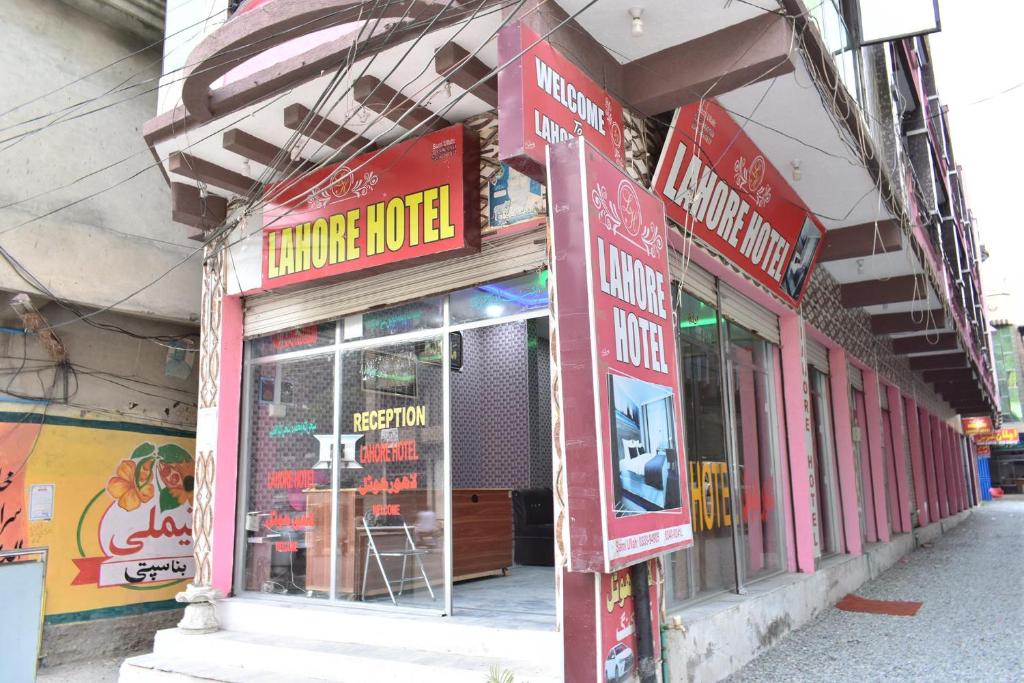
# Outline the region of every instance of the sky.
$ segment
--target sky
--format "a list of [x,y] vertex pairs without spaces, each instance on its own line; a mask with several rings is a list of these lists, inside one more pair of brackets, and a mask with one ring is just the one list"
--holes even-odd
[[1024,196],[1024,175],[1018,175],[1024,161],[1024,140],[1020,120],[1024,107],[1024,59],[1021,52],[1022,32],[1024,28],[1024,3],[1019,0],[940,0],[940,17],[942,30],[929,38],[940,101],[949,107],[949,123],[956,163],[962,166],[966,199],[975,216],[979,240],[991,255],[982,265],[983,288],[990,321],[1006,320],[1024,326],[1024,241],[1019,205]]

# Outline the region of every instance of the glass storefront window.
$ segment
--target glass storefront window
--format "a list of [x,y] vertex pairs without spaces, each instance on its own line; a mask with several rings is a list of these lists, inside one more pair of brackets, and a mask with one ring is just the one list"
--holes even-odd
[[841,534],[841,508],[838,490],[838,466],[835,453],[833,434],[834,434],[828,376],[813,367],[809,369],[809,383],[813,437],[813,450],[816,497],[817,526],[819,537],[820,550],[822,555],[834,554],[842,551]]
[[[686,293],[677,293],[676,306],[677,340],[681,362],[685,450],[689,476],[694,547],[668,556],[670,600],[677,602],[737,588],[737,581],[751,581],[783,569],[783,550],[780,488],[777,474],[778,438],[773,360],[775,348],[749,331],[730,322],[721,321],[714,307]],[[719,325],[725,326],[727,368],[722,369]],[[733,454],[729,453],[726,429],[731,431]]]
[[262,357],[298,351],[302,351],[332,345],[336,340],[336,322],[308,325],[266,336],[255,340],[251,344],[253,357]]
[[[452,325],[526,315],[541,317],[547,309],[547,272],[542,271],[441,296],[435,296],[259,338],[247,343],[243,477],[237,585],[246,591],[334,601],[354,601],[449,611],[452,601],[445,575],[448,521],[445,516],[450,484],[446,480],[450,454],[444,430],[448,398],[444,373],[463,371],[463,330],[451,330]],[[550,465],[546,479],[538,468],[538,482],[550,481]]]
[[546,309],[548,304],[547,291],[548,271],[544,270],[538,272],[499,282],[489,283],[456,292],[450,296],[450,319],[452,324],[458,324],[505,317],[540,309]]
[[724,435],[726,421],[723,413],[721,364],[720,360],[717,311],[713,307],[683,292],[677,302],[678,349],[682,374],[681,382],[684,425],[684,448],[688,469],[694,542],[692,548],[669,556],[672,569],[672,598],[679,602],[703,593],[733,588],[735,584],[735,560],[732,536],[732,485]]
[[776,474],[777,449],[775,441],[773,388],[769,344],[745,329],[730,322],[727,327],[728,332],[732,387],[734,438],[741,484],[740,489],[742,514],[740,531],[742,535],[741,551],[744,558],[744,580],[751,580],[782,569],[778,484]]
[[310,492],[331,487],[330,471],[319,468],[318,463],[325,443],[329,446],[334,437],[334,353],[252,365],[249,369],[248,474],[249,488],[245,519],[245,590],[326,598],[328,587],[316,574],[317,556],[330,532],[330,512],[324,515]]
[[341,321],[341,338],[343,342],[364,339],[373,339],[423,330],[443,327],[443,315],[444,297],[432,297],[395,306],[348,316]]
[[443,379],[445,369],[440,355],[428,351],[441,345],[441,336],[421,340],[342,351],[340,389],[341,456],[337,476],[337,542],[336,595],[343,599],[391,602],[387,583],[395,593],[403,582],[402,606],[443,606],[444,592],[444,406]]

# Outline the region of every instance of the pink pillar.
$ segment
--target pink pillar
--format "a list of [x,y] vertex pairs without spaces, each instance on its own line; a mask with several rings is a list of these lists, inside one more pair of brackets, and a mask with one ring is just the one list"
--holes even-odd
[[831,407],[833,416],[835,444],[838,467],[838,476],[846,552],[852,555],[862,554],[862,546],[857,499],[857,489],[849,395],[849,383],[846,352],[837,347],[829,348],[830,386]]
[[[896,473],[895,485],[899,503],[899,514],[898,527],[900,531],[906,533],[912,530],[910,511],[911,502],[910,498],[906,464],[910,455],[906,453],[904,433],[904,406],[899,390],[893,386],[887,386],[888,404],[892,421],[893,455]],[[893,518],[894,528],[897,527],[897,520]]]
[[953,443],[956,449],[952,452],[956,455],[956,469],[957,475],[956,479],[959,483],[959,489],[961,489],[961,510],[967,510],[971,505],[971,497],[968,493],[969,476],[964,467],[964,437],[953,428]]
[[954,455],[953,433],[951,428],[945,423],[941,424],[944,433],[946,448],[947,483],[948,495],[950,502],[950,515],[960,512],[960,505],[959,488],[958,484],[959,474]]
[[918,409],[915,401],[911,398],[907,397],[904,402],[906,415],[906,420],[910,445],[910,453],[915,495],[915,501],[917,509],[919,526],[926,526],[929,522],[928,513],[927,488]]
[[967,505],[964,467],[959,433],[951,427],[948,427],[950,435],[951,451],[951,455],[953,459],[958,506],[958,512],[966,509]]
[[[788,502],[792,500],[791,491],[791,480],[789,468],[788,440],[783,438],[779,441],[780,472],[783,500],[781,504],[784,513],[786,533],[787,553],[787,572],[797,572],[796,547],[792,507]],[[783,380],[781,362],[781,353],[776,346],[774,369],[775,377],[776,401],[778,425],[786,425],[785,402],[783,398]]]
[[885,488],[885,467],[882,444],[883,432],[881,428],[882,422],[878,376],[874,370],[864,370],[863,374],[868,427],[867,432],[871,465],[872,485],[876,525],[878,537],[881,542],[888,542],[890,538],[890,531],[886,520],[887,512],[886,508],[887,504]]
[[780,316],[779,321],[784,385],[783,389],[786,412],[786,430],[788,446],[798,570],[805,573],[813,573],[815,569],[809,481],[809,457],[812,437],[807,366],[804,351],[803,337],[804,333],[803,322],[798,314]]
[[930,416],[930,422],[933,435],[933,448],[935,456],[936,474],[936,483],[939,505],[939,513],[942,518],[950,516],[950,507],[947,482],[945,431],[939,419],[935,416]]
[[231,593],[234,555],[241,394],[243,337],[242,332],[242,301],[240,297],[225,296],[222,300],[220,343],[219,393],[216,411],[216,449],[211,547],[212,551],[212,585],[226,594]]
[[922,408],[919,412],[919,419],[924,450],[924,459],[928,497],[928,523],[933,523],[940,520],[941,514],[937,489],[937,481],[935,461],[935,442],[930,414]]

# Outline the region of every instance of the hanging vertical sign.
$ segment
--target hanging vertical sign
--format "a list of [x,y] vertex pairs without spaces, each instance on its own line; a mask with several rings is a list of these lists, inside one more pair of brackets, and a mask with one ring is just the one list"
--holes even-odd
[[566,497],[569,516],[568,562],[570,571],[611,572],[692,543],[682,449],[679,376],[675,349],[667,250],[667,232],[663,205],[594,147],[577,139],[549,146],[547,161],[550,193],[548,239],[552,249],[551,271],[553,315],[560,333],[557,353],[561,432],[559,447],[566,472]]
[[746,133],[714,99],[677,108],[652,183],[653,191],[664,200],[669,218],[695,236],[789,304],[798,306],[817,260],[825,230],[775,167],[771,165]]
[[581,136],[620,166],[624,165],[623,111],[620,103],[553,47],[520,22],[503,28],[498,35],[499,63],[509,65],[498,73],[499,158],[510,166],[539,181],[545,180],[545,145]]

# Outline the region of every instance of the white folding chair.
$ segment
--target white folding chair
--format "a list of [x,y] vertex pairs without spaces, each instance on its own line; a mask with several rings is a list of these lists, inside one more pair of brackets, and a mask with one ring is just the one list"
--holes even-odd
[[[390,557],[402,557],[402,567],[398,595],[403,594],[407,576],[407,567],[410,556],[418,564],[421,575],[432,599],[436,599],[421,558],[429,552],[425,549],[417,548],[409,526],[401,517],[401,524],[391,523],[386,517],[383,524],[378,524],[378,519],[368,512],[362,517],[363,527],[367,540],[361,591],[361,599],[365,600],[367,581],[369,571],[371,555],[375,560],[384,580],[391,601],[397,606],[397,599],[384,565],[383,558]],[[380,548],[373,534],[396,535],[400,532],[404,535],[403,547],[398,548]]]

